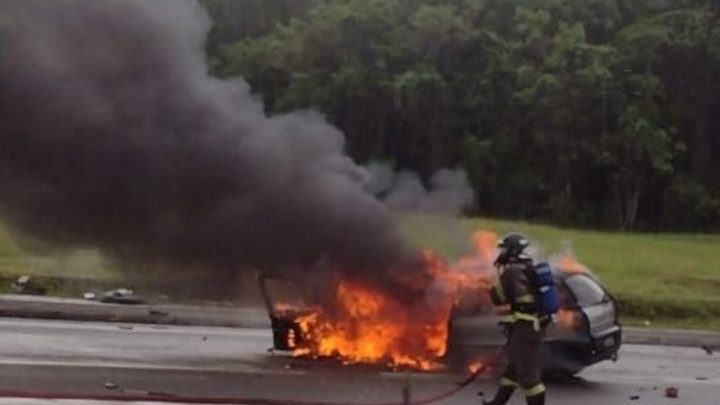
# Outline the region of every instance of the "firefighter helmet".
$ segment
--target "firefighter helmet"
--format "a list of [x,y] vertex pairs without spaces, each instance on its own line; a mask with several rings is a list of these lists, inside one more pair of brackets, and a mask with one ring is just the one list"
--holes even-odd
[[519,233],[509,233],[497,244],[500,251],[497,262],[499,264],[505,264],[511,259],[520,257],[524,253],[525,249],[529,247],[530,243],[528,239],[523,235]]

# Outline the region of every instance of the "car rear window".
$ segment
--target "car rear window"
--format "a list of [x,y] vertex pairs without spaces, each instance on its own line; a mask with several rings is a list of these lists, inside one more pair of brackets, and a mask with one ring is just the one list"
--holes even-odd
[[576,297],[578,305],[583,306],[587,306],[599,304],[606,300],[606,295],[604,291],[597,282],[586,276],[581,275],[577,275],[567,278],[565,281]]
[[562,282],[558,282],[556,285],[559,294],[560,306],[563,308],[567,308],[571,307],[575,305],[575,299],[569,288],[566,284]]

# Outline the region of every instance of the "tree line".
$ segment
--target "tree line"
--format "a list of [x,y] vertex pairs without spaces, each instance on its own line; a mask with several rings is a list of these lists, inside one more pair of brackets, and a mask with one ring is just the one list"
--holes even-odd
[[360,163],[383,160],[397,169],[411,169],[426,177],[442,167],[461,167],[467,172],[477,200],[470,214],[541,220],[558,224],[626,230],[720,231],[720,4],[710,0],[204,0],[215,23],[207,45],[213,73],[222,77],[243,76],[263,99],[269,114],[312,107],[321,111],[346,134],[348,153]]

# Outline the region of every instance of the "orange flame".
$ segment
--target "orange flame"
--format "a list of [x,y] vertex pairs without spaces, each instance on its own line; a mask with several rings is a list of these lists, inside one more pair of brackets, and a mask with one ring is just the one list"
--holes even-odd
[[492,232],[481,230],[474,233],[472,239],[475,250],[476,256],[487,263],[492,263],[497,253],[498,235]]
[[[449,265],[431,250],[425,250],[423,257],[430,283],[398,274],[395,279],[409,286],[428,285],[425,300],[409,303],[395,299],[382,290],[344,280],[338,282],[331,305],[296,318],[302,337],[293,336],[294,354],[298,356],[335,357],[346,363],[383,363],[395,367],[409,367],[424,370],[432,370],[440,367],[439,358],[445,355],[450,314],[463,295],[473,295],[485,299],[492,282],[486,270],[492,263],[497,236],[481,230],[473,236],[474,250],[471,255]],[[295,344],[299,341],[304,343],[299,347]]]
[[413,309],[402,303],[380,292],[342,280],[338,285],[335,300],[337,307],[334,313],[318,312],[303,316],[297,320],[305,340],[309,343],[308,347],[295,352],[296,355],[311,355],[317,357],[337,357],[348,363],[376,363],[385,362],[392,366],[408,366],[425,370],[433,369],[438,366],[434,360],[445,354],[445,342],[447,338],[447,327],[444,323],[447,319],[447,314],[441,314],[422,323],[423,317],[418,315],[418,320],[413,319]]
[[290,304],[281,302],[277,302],[273,304],[273,312],[286,312],[293,311],[297,309],[297,306],[295,305]]
[[468,365],[468,371],[470,374],[474,374],[481,370],[484,366],[484,362],[477,360],[475,361],[474,361]]
[[555,321],[558,326],[563,329],[570,330],[578,330],[581,321],[578,313],[572,310],[564,309],[559,309],[555,316]]
[[[450,314],[454,311],[472,310],[488,302],[488,292],[497,274],[494,270],[493,262],[497,254],[497,234],[479,230],[472,237],[473,252],[452,263],[448,263],[432,250],[423,251],[425,274],[403,273],[391,274],[394,281],[414,291],[426,291],[423,298],[409,303],[395,298],[382,289],[347,280],[338,280],[332,299],[324,306],[299,312],[291,305],[277,305],[275,309],[293,314],[297,329],[288,332],[288,345],[296,356],[323,357],[337,358],[346,364],[361,363],[384,364],[394,367],[408,367],[423,370],[432,370],[441,367],[439,358],[445,355]],[[559,270],[570,273],[583,273],[590,272],[570,252],[554,257],[553,266]],[[554,318],[559,327],[568,330],[575,330],[580,326],[581,318],[577,312],[562,308]],[[474,373],[484,368],[484,362],[477,360],[468,365],[469,372]]]
[[474,233],[472,237],[472,244],[473,250],[472,254],[461,258],[453,265],[454,269],[469,271],[481,269],[485,270],[492,266],[492,264],[497,254],[497,247],[498,236],[494,233],[482,230]]
[[556,257],[554,261],[554,267],[561,271],[568,273],[586,273],[588,272],[587,268],[583,264],[579,262],[575,256],[570,252],[566,252]]

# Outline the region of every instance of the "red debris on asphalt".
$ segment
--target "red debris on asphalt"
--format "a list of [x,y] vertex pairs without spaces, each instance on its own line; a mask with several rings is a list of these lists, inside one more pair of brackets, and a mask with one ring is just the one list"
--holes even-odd
[[678,398],[678,388],[676,387],[667,387],[665,393],[666,397],[671,398]]

